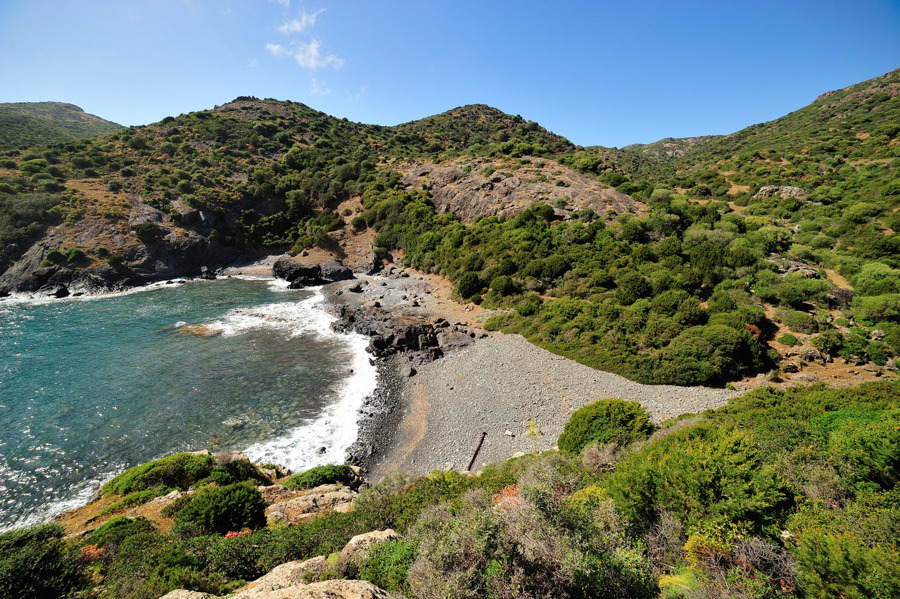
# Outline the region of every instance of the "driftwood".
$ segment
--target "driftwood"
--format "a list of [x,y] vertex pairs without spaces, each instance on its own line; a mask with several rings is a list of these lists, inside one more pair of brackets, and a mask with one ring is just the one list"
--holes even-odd
[[471,471],[471,469],[482,446],[484,440],[487,434],[486,432],[483,432],[481,436],[480,440],[466,469],[466,471]]

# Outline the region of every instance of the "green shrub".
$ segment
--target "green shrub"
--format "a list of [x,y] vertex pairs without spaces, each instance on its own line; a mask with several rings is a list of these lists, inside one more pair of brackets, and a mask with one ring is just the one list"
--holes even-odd
[[220,574],[208,571],[201,556],[192,551],[188,551],[184,544],[170,537],[151,532],[130,535],[124,539],[115,550],[115,555],[108,565],[103,579],[104,595],[118,599],[155,599],[175,589],[185,589],[219,595],[232,589]]
[[90,535],[85,544],[93,544],[99,546],[105,546],[118,545],[127,538],[136,534],[148,533],[154,531],[154,526],[152,522],[142,516],[134,518],[122,516],[108,521]]
[[71,591],[82,585],[82,572],[77,562],[75,553],[66,551],[64,540],[65,531],[59,524],[51,523],[28,528],[23,528],[0,534],[0,588],[4,597],[11,599],[44,599],[68,596]]
[[45,260],[50,263],[59,265],[67,263],[67,258],[65,254],[58,250],[51,250],[46,256]]
[[208,455],[195,455],[187,453],[179,453],[134,467],[120,474],[103,486],[104,496],[113,494],[124,495],[137,491],[142,491],[156,487],[169,487],[184,490],[199,481],[207,477],[213,469],[213,458]]
[[162,228],[155,223],[146,222],[136,226],[135,231],[136,238],[145,243],[149,243],[156,242],[163,238],[164,232]]
[[259,471],[256,466],[247,460],[234,460],[215,467],[210,473],[209,478],[219,486],[224,486],[236,483],[250,480],[265,484],[269,482]]
[[266,504],[258,489],[245,483],[239,483],[222,487],[210,487],[199,491],[188,505],[178,513],[175,519],[177,531],[182,534],[209,533],[225,534],[231,531],[239,531],[245,527],[260,528],[266,525],[265,510]]
[[878,545],[873,547],[868,546],[853,534],[837,535],[814,531],[797,539],[796,545],[791,551],[798,563],[800,583],[807,595],[811,597],[861,599],[872,597],[900,597],[900,552],[895,547]]
[[356,477],[350,466],[342,465],[325,465],[315,467],[304,472],[293,475],[282,484],[289,489],[308,489],[327,484],[340,484],[347,485],[354,481]]
[[657,428],[650,421],[650,414],[637,402],[614,399],[606,399],[591,404],[575,411],[566,424],[558,442],[559,450],[571,455],[579,453],[584,447],[593,442],[601,444],[614,442],[624,446],[636,440],[645,438]]
[[608,490],[617,507],[636,529],[644,529],[653,523],[661,512],[668,512],[690,527],[705,521],[712,523],[727,521],[756,528],[776,520],[788,504],[786,486],[773,467],[762,461],[754,439],[749,433],[726,427],[703,424],[676,432],[657,440],[619,464],[609,480]]
[[789,347],[793,347],[801,344],[797,337],[790,333],[786,333],[781,336],[778,339],[779,342]]
[[830,329],[810,339],[810,343],[819,350],[830,355],[836,355],[841,349],[843,345],[843,337],[840,332],[834,329]]
[[123,186],[121,182],[117,180],[110,180],[107,184],[108,191],[113,192],[117,192],[121,190]]
[[457,284],[457,291],[460,297],[464,299],[467,299],[480,292],[483,284],[478,275],[472,272],[467,272],[461,276]]
[[170,490],[168,487],[155,487],[142,491],[136,491],[128,494],[119,501],[109,506],[102,511],[100,515],[106,515],[115,513],[124,510],[128,508],[137,506],[145,503],[156,497],[167,494]]
[[250,534],[246,534],[227,539],[219,539],[204,553],[208,567],[211,571],[219,573],[229,579],[236,580],[252,580],[266,573],[260,564],[261,548],[270,540],[268,530],[261,530]]
[[500,276],[495,278],[491,281],[490,288],[498,294],[504,296],[513,294],[516,290],[515,284],[509,276]]
[[125,262],[125,257],[121,254],[111,254],[107,259],[107,263],[113,266],[121,264]]
[[76,248],[72,248],[68,253],[66,257],[68,262],[73,264],[85,260],[86,256],[83,250]]
[[776,311],[774,318],[778,321],[782,322],[790,329],[795,332],[810,334],[818,332],[818,325],[813,316],[805,312],[784,309],[780,309]]
[[359,567],[357,578],[361,580],[366,580],[389,592],[409,596],[411,591],[407,579],[409,569],[418,554],[418,545],[414,542],[403,539],[378,543],[370,547],[366,560]]

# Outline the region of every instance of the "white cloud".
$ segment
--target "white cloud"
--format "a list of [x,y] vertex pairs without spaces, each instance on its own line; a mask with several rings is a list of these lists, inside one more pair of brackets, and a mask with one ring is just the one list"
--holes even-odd
[[322,95],[322,96],[330,94],[331,90],[326,86],[325,82],[312,78],[309,93],[312,95]]
[[308,43],[299,42],[295,44],[290,48],[277,44],[268,43],[266,47],[274,56],[291,56],[297,63],[300,67],[308,69],[315,69],[329,66],[338,69],[342,67],[344,63],[344,59],[332,54],[322,55],[319,50],[321,45],[318,40],[313,40]]
[[274,1],[275,2],[285,8],[289,8],[290,4],[290,0],[269,0],[270,3]]
[[289,53],[289,51],[281,45],[277,44],[267,43],[266,47],[273,55],[277,56],[281,56]]
[[324,8],[308,14],[304,9],[299,18],[283,24],[283,25],[277,28],[277,31],[287,35],[298,33],[302,33],[315,25],[316,20],[318,16],[326,10]]
[[[285,45],[267,42],[266,47],[274,56],[291,56],[301,68],[314,70],[325,67],[341,68],[346,60],[333,54],[322,54],[321,49],[321,42],[314,38],[308,41],[302,41],[298,39],[304,33],[315,26],[318,16],[325,12],[324,7],[313,12],[301,11],[299,17],[276,28],[277,31],[289,37],[289,42]],[[318,88],[314,82],[314,90]],[[274,0],[280,2],[283,0]]]

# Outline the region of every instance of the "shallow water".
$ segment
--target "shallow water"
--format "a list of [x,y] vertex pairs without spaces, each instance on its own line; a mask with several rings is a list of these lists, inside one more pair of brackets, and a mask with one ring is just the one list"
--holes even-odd
[[0,303],[0,530],[37,522],[84,502],[98,484],[127,467],[177,451],[239,449],[259,461],[280,463],[296,470],[324,463],[339,463],[356,436],[356,414],[365,396],[374,389],[376,374],[364,351],[366,340],[358,335],[336,335],[328,328],[333,318],[321,309],[322,295],[316,290],[289,291],[271,281],[231,280],[161,286],[140,292],[97,298],[42,301],[7,301]]

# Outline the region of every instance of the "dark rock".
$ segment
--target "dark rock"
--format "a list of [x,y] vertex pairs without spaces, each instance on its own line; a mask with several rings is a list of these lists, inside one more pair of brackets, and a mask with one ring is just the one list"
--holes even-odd
[[856,295],[854,291],[833,285],[832,284],[826,296],[826,298],[830,305],[844,309],[848,308],[851,302]]
[[320,270],[320,276],[323,281],[328,282],[334,282],[353,279],[355,274],[339,260],[331,260],[321,265]]
[[9,258],[13,260],[18,260],[21,256],[21,250],[17,244],[11,243],[5,247],[4,251]]
[[283,256],[276,261],[273,265],[272,270],[275,277],[283,279],[290,283],[300,280],[311,280],[318,281],[321,270],[320,266],[315,264],[301,264],[287,257]]
[[54,297],[59,298],[64,298],[69,296],[70,292],[68,288],[64,285],[60,285],[57,289],[50,294]]
[[216,274],[209,270],[208,266],[202,266],[201,269],[200,278],[206,280],[216,280]]

